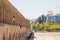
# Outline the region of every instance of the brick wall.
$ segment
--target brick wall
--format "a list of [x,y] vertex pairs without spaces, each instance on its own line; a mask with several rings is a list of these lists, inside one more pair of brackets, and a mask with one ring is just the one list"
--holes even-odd
[[0,23],[10,24],[15,25],[26,27],[30,26],[29,20],[25,19],[23,15],[11,4],[8,0],[0,0]]

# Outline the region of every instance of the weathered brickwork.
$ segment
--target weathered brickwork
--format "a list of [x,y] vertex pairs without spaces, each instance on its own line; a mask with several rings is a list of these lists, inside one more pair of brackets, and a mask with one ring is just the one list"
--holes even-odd
[[0,0],[0,23],[3,23],[8,24],[21,26],[26,27],[30,27],[29,20],[25,19],[23,15],[11,4],[8,0]]

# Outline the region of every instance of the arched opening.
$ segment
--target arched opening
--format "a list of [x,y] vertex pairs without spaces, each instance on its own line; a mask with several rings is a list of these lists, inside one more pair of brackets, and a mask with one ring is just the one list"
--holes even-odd
[[15,20],[15,16],[13,16],[13,22]]
[[15,21],[15,16],[13,16],[13,24],[15,24],[14,19]]
[[20,28],[22,28],[20,24],[19,23]]

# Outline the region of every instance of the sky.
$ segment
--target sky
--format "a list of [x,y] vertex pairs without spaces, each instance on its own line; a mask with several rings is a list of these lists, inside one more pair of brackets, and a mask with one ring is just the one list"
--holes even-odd
[[42,15],[46,15],[48,11],[48,10],[52,10],[54,12],[52,13],[56,13],[55,14],[60,12],[60,0],[9,0],[15,7],[15,9],[16,7],[18,11],[21,12],[24,17],[28,19],[35,19]]

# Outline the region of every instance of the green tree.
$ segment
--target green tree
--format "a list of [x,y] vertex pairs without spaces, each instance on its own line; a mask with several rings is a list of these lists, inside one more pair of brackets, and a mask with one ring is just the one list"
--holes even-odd
[[42,23],[42,17],[37,17],[39,18],[35,20],[37,21],[35,22]]

